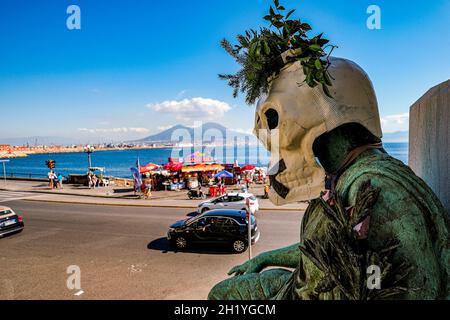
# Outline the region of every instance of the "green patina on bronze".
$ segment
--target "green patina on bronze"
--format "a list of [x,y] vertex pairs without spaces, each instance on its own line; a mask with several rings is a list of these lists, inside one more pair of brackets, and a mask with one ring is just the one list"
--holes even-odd
[[[331,201],[325,201],[321,198],[312,200],[303,218],[299,242],[288,247],[264,253],[245,263],[230,270],[229,275],[236,275],[216,285],[209,294],[209,299],[388,299],[436,299],[449,298],[450,284],[450,227],[449,216],[432,190],[405,165],[387,154],[382,148],[378,149],[382,129],[370,128],[360,118],[358,123],[347,123],[322,135],[314,141],[313,150],[320,163],[333,179],[328,179],[333,190]],[[240,91],[246,93],[247,102],[252,103],[263,93],[268,93],[270,79],[279,74],[283,53],[290,52],[295,55],[287,62],[300,61],[306,82],[312,88],[321,83],[325,92],[329,96],[328,88],[331,84],[328,78],[329,59],[325,51],[328,42],[320,35],[310,38],[305,34],[312,28],[298,20],[289,19],[294,10],[283,16],[284,7],[276,0],[265,19],[271,22],[271,26],[257,31],[253,30],[237,37],[239,44],[233,47],[227,40],[221,44],[243,67],[234,75],[221,75],[222,79],[228,80],[236,95]],[[369,289],[367,285],[367,266],[377,265],[381,271],[381,289]],[[365,108],[371,103],[370,99],[360,105],[351,107]]]
[[[235,276],[216,285],[209,294],[209,299],[377,299],[390,298],[413,299],[436,299],[449,298],[450,286],[450,224],[448,214],[430,188],[405,165],[387,154],[382,150],[368,150],[361,154],[340,176],[337,183],[335,197],[338,203],[330,207],[321,199],[312,200],[302,221],[301,242],[288,247],[264,253],[230,271]],[[354,127],[345,134],[340,130],[329,133],[318,147],[321,151],[319,159],[326,169],[336,168],[355,145],[351,136],[362,136]],[[357,223],[367,214],[370,218],[370,226],[367,238],[356,245],[360,255],[368,259],[354,260],[355,239],[341,238],[348,226],[341,228],[333,215],[339,216],[341,208],[354,207],[355,220],[348,225]],[[383,279],[381,290],[367,290],[364,268],[371,263],[380,265]],[[277,268],[264,271],[268,266]],[[347,278],[338,274],[350,274]]]

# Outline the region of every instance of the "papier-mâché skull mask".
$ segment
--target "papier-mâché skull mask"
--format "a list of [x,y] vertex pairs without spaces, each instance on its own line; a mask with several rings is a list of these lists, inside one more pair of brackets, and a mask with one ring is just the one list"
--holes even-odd
[[275,79],[271,80],[269,92],[266,97],[261,98],[256,109],[254,133],[271,153],[271,160],[269,166],[269,174],[271,178],[271,187],[269,193],[270,200],[277,205],[298,201],[310,200],[319,196],[324,189],[325,172],[317,162],[313,152],[313,143],[317,137],[346,123],[358,123],[364,126],[374,135],[381,138],[382,134],[376,96],[371,82],[366,73],[356,64],[346,59],[330,57],[329,71],[332,78],[332,85],[329,89],[333,98],[327,97],[320,86],[312,88],[302,83],[305,78],[302,67],[299,62],[287,64]]

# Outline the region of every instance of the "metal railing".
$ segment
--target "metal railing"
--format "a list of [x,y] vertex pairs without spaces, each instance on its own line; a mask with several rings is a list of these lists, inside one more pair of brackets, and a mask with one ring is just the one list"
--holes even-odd
[[21,173],[7,172],[6,174],[6,178],[20,178],[39,179],[43,179],[48,178],[47,174],[26,173]]

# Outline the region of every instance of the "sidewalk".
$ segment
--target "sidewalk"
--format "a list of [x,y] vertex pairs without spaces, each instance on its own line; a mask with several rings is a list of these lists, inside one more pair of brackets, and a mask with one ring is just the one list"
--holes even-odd
[[[192,200],[188,199],[186,190],[176,191],[158,191],[152,192],[152,196],[149,200],[139,199],[130,188],[113,186],[90,189],[87,186],[65,184],[63,189],[57,189],[51,190],[47,183],[43,182],[29,181],[18,181],[8,180],[6,185],[0,181],[0,190],[18,192],[26,192],[33,193],[40,196],[28,200],[33,201],[40,201],[82,204],[105,205],[152,207],[190,208],[194,209],[202,200]],[[298,203],[281,206],[275,206],[267,199],[262,199],[263,189],[261,185],[252,186],[249,191],[257,196],[261,210],[298,211],[304,211],[307,205],[304,203]],[[228,192],[235,191],[235,190],[229,188]]]

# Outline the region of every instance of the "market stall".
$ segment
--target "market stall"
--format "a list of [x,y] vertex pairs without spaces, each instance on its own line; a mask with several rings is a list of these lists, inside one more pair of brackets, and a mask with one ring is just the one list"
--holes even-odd
[[144,174],[152,171],[155,170],[160,167],[159,165],[152,163],[148,163],[148,164],[144,166],[140,166],[139,168],[139,172],[142,174]]

